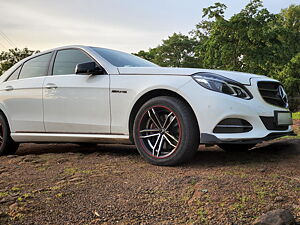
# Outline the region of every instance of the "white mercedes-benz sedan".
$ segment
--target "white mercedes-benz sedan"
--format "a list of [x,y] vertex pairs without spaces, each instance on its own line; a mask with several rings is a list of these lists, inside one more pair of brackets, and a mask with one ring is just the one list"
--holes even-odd
[[67,46],[46,51],[29,57],[17,63],[0,77],[0,155],[15,154],[19,143],[30,142],[36,143],[59,142],[90,143],[134,143],[140,153],[148,162],[158,165],[174,165],[188,160],[194,155],[200,144],[212,145],[216,144],[226,151],[241,151],[250,149],[257,143],[292,133],[292,121],[287,96],[282,85],[277,81],[264,76],[238,72],[204,69],[170,68],[161,67],[133,55],[118,51],[103,48],[83,46]]

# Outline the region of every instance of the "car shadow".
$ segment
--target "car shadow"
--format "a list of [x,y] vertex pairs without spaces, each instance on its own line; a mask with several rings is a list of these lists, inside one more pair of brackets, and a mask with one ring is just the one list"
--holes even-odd
[[212,167],[228,165],[253,164],[251,163],[279,162],[286,159],[296,157],[294,156],[300,155],[300,139],[286,139],[282,140],[278,140],[270,142],[266,142],[258,145],[252,149],[246,152],[226,152],[215,146],[214,147],[206,148],[201,147],[200,150],[189,164],[188,166],[194,166],[199,167],[203,166],[207,167],[211,166]]
[[133,154],[139,155],[134,145],[130,145],[108,144],[99,144],[92,146],[83,146],[76,144],[68,143],[62,144],[64,143],[58,143],[56,144],[21,144],[16,154],[20,156],[31,155],[39,155],[51,153],[55,154],[70,153],[87,154],[91,154],[95,153],[102,154],[123,155],[135,155]]
[[[249,164],[254,163],[277,162],[300,155],[300,139],[285,139],[271,142],[267,142],[258,145],[254,148],[247,152],[225,152],[216,146],[208,147],[201,146],[195,157],[190,161],[182,165],[182,167],[215,167],[227,165]],[[133,156],[139,154],[135,146],[131,145],[107,144],[99,144],[95,146],[81,146],[77,144],[22,144],[16,154],[20,156],[33,155],[39,155],[51,153],[56,154],[68,153],[89,154],[97,153],[99,155],[111,155],[112,157],[117,156]]]

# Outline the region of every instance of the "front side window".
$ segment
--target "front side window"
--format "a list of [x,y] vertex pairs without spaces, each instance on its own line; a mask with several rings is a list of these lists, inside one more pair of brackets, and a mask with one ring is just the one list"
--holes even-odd
[[66,50],[62,50],[58,51],[55,60],[53,68],[53,75],[62,75],[75,74],[75,69],[77,64],[85,63],[89,62],[93,62],[93,60],[83,52],[81,50],[75,49],[68,49]]
[[8,81],[19,79],[18,78],[21,68],[21,66],[19,66],[10,76],[7,80]]
[[43,55],[42,55],[31,59],[25,62],[21,70],[19,77],[19,79],[35,77],[46,76],[48,71],[48,67],[49,63],[52,53],[48,53]]

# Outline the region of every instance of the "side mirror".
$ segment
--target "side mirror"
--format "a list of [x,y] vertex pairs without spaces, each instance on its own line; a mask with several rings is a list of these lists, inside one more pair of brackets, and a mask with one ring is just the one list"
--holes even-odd
[[104,74],[104,72],[103,68],[99,66],[94,62],[89,62],[85,63],[77,64],[75,70],[75,74],[80,74],[93,75],[97,75]]

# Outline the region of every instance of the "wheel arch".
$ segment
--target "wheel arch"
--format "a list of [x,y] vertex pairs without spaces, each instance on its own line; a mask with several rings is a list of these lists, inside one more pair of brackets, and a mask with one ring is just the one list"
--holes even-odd
[[197,127],[199,128],[199,124],[197,118],[193,109],[187,100],[182,96],[176,92],[171,90],[165,89],[154,89],[143,94],[135,103],[132,108],[130,113],[128,126],[129,130],[129,138],[132,143],[134,143],[133,136],[133,127],[135,118],[141,106],[149,100],[155,97],[166,96],[175,97],[180,99],[184,101],[190,109],[192,111],[194,118],[197,123]]

